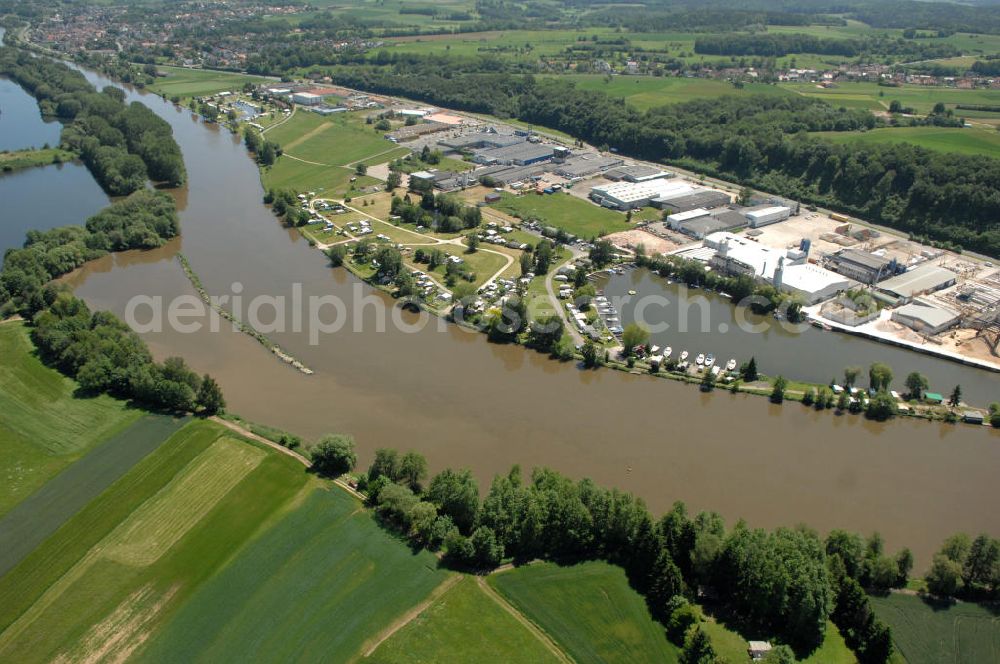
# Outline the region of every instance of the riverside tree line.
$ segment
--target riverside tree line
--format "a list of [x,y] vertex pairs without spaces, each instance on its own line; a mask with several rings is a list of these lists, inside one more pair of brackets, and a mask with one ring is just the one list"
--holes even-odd
[[11,47],[0,47],[0,73],[13,79],[36,98],[44,115],[56,117],[64,124],[61,140],[62,145],[78,154],[98,182],[107,193],[114,196],[128,195],[144,187],[148,179],[177,187],[184,182],[186,173],[179,147],[173,138],[171,126],[141,103],[126,104],[124,91],[110,85],[98,92],[81,73],[60,62],[48,60]]
[[[890,630],[875,617],[864,589],[880,592],[906,585],[913,565],[909,550],[888,553],[878,533],[867,538],[837,529],[824,539],[808,528],[753,529],[741,521],[728,530],[721,516],[711,511],[690,516],[683,503],[676,503],[668,513],[655,520],[641,499],[615,489],[605,489],[586,479],[577,482],[550,469],[536,468],[526,481],[518,467],[494,478],[484,499],[480,500],[479,486],[469,470],[445,469],[428,481],[427,462],[419,453],[380,449],[368,470],[358,476],[358,486],[381,519],[408,537],[414,545],[441,551],[447,565],[484,572],[506,561],[602,559],[624,568],[633,587],[645,597],[652,615],[664,625],[670,638],[688,650],[706,648],[690,603],[711,596],[716,609],[745,633],[777,637],[802,657],[824,641],[827,621],[832,619],[861,662],[886,662],[893,652]],[[357,460],[352,439],[344,436],[327,436],[312,450],[314,470],[333,477],[352,470]]]

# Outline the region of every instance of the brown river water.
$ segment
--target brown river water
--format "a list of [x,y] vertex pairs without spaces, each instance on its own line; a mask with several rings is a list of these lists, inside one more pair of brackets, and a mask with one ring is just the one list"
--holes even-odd
[[[637,493],[658,514],[680,499],[693,510],[714,509],[732,523],[741,518],[764,528],[805,523],[823,532],[836,527],[884,534],[889,547],[911,546],[920,569],[945,536],[959,530],[1000,534],[1000,482],[1000,433],[986,429],[900,420],[880,425],[856,416],[813,411],[798,404],[771,405],[766,399],[722,392],[703,394],[695,386],[608,370],[584,371],[515,346],[496,346],[482,336],[431,320],[421,331],[375,330],[376,317],[395,310],[404,322],[416,321],[416,314],[400,314],[393,301],[338,269],[292,231],[282,228],[263,205],[257,170],[236,138],[157,98],[130,92],[171,122],[185,157],[191,184],[178,194],[184,237],[155,252],[115,255],[86,266],[68,279],[92,306],[124,313],[131,297],[194,295],[174,255],[182,250],[211,294],[231,293],[232,282],[240,282],[245,300],[259,294],[293,297],[293,284],[300,284],[303,298],[333,294],[349,301],[355,293],[368,297],[361,314],[339,332],[321,335],[318,345],[311,345],[308,331],[268,332],[269,336],[317,373],[309,377],[280,362],[257,342],[222,325],[221,332],[150,332],[143,335],[157,356],[182,355],[198,372],[209,372],[221,382],[232,412],[312,438],[326,432],[346,432],[356,437],[363,466],[378,447],[412,448],[426,454],[433,472],[445,466],[470,466],[483,483],[516,463],[525,468],[541,465]],[[847,356],[838,366],[855,363]]]

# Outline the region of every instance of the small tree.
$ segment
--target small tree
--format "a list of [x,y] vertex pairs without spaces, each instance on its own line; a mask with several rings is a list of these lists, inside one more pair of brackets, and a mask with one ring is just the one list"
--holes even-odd
[[709,392],[714,390],[715,384],[715,376],[710,370],[706,370],[701,382],[701,390],[705,392]]
[[782,404],[785,397],[785,390],[788,383],[784,377],[779,375],[774,382],[772,392],[770,396],[771,403]]
[[624,354],[628,357],[632,356],[636,347],[648,343],[649,337],[649,331],[637,323],[629,323],[625,328],[622,335],[622,339]]
[[466,237],[466,241],[468,248],[468,253],[473,253],[477,252],[480,242],[479,236],[475,233],[471,233]]
[[581,352],[583,359],[584,366],[588,368],[595,368],[600,362],[598,347],[588,338],[583,345]]
[[367,171],[367,165],[362,162],[358,162],[355,167],[355,171],[357,175],[362,176],[366,175]]
[[737,199],[737,204],[741,206],[749,206],[751,203],[753,194],[753,190],[750,188],[745,186],[740,189]]
[[862,371],[861,367],[855,366],[849,366],[844,369],[844,383],[846,388],[854,387],[858,377]]
[[748,362],[744,363],[741,367],[740,372],[744,382],[754,382],[759,378],[755,357],[752,356]]
[[953,390],[949,399],[949,404],[953,407],[958,407],[961,402],[962,393],[960,385],[956,385]]
[[317,444],[311,454],[314,469],[318,474],[334,477],[349,472],[354,469],[357,462],[354,439],[348,435],[325,435]]
[[202,412],[207,415],[215,415],[225,410],[226,403],[220,387],[216,381],[206,373],[202,379],[197,396],[197,404],[202,408]]
[[871,389],[876,391],[883,390],[888,390],[893,378],[893,372],[889,366],[883,363],[873,363],[869,369],[869,380]]
[[918,372],[911,372],[907,377],[905,381],[909,397],[917,400],[921,399],[929,384],[927,378]]

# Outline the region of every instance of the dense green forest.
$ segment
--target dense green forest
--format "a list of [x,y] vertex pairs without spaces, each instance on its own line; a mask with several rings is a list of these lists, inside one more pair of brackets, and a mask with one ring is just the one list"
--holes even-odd
[[671,162],[777,194],[851,213],[926,238],[1000,257],[1000,160],[982,156],[937,153],[908,144],[882,145],[835,145],[808,134],[817,131],[854,131],[874,128],[879,122],[867,111],[836,108],[816,99],[762,95],[729,96],[660,107],[641,112],[601,92],[577,90],[571,83],[511,74],[459,69],[440,58],[408,58],[390,65],[335,69],[335,80],[346,86],[403,96],[460,109],[514,118],[559,130],[632,157]]
[[900,56],[908,60],[919,60],[956,57],[962,53],[951,44],[909,39],[876,38],[856,39],[833,39],[801,34],[763,34],[729,34],[700,36],[696,39],[694,49],[699,54],[779,57],[794,53],[809,53],[850,57],[857,57],[864,54]]
[[11,47],[0,47],[0,73],[10,77],[36,97],[44,114],[58,117],[65,125],[62,136],[63,145],[79,154],[100,185],[111,195],[127,195],[144,187],[149,179],[175,186],[185,180],[185,169],[179,147],[173,138],[169,124],[139,102],[126,105],[124,91],[110,86],[99,92],[77,71],[62,63],[38,57]]

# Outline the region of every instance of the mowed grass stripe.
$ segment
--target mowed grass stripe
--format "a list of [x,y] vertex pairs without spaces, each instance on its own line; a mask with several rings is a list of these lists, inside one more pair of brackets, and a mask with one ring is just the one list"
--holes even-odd
[[141,416],[141,412],[131,408],[124,402],[106,396],[84,399],[75,398],[76,383],[44,365],[36,356],[25,323],[11,322],[0,326],[0,415],[0,515],[7,513],[18,503],[86,452],[125,428]]
[[642,597],[630,587],[622,569],[602,562],[593,561],[563,568],[551,563],[534,564],[489,576],[487,581],[520,611],[554,639],[558,645],[580,664],[626,664],[676,662],[678,650],[667,641],[663,628],[652,619]]
[[175,474],[221,435],[221,427],[207,422],[200,421],[190,423],[173,435],[154,452],[141,461],[97,498],[76,514],[10,571],[0,578],[0,630],[5,630],[21,615],[55,582],[85,556],[88,551],[145,501],[166,485]]
[[447,577],[432,554],[413,551],[378,527],[357,501],[338,489],[309,488],[304,500],[244,548],[229,564],[194,593],[160,634],[149,642],[141,657],[157,662],[274,661],[348,662],[360,655],[362,645],[423,599]]
[[69,519],[120,478],[131,468],[179,430],[189,420],[159,415],[147,414],[128,428],[96,448],[48,482],[22,502],[0,520],[0,576],[9,571]]
[[154,562],[186,533],[266,456],[265,451],[228,437],[222,437],[194,460],[154,497],[147,501],[101,543],[97,549],[101,555],[126,564],[146,566]]
[[561,661],[523,625],[484,593],[473,577],[465,576],[423,612],[381,645],[365,661],[374,664],[462,664],[469,662],[480,664],[507,664],[512,661],[527,664],[556,664]]
[[[92,548],[88,555],[50,587],[23,615],[20,620],[0,635],[0,660],[24,662],[67,661],[117,661],[133,653],[152,637],[197,587],[223,567],[258,530],[298,493],[309,477],[295,461],[267,451],[254,444],[224,439],[173,472],[174,482],[154,495],[117,529]],[[183,533],[165,533],[155,506],[166,500],[185,511],[189,510],[177,501],[186,502],[187,478],[198,476],[201,468],[215,468],[217,476],[205,478],[214,485],[247,455],[265,454],[263,460],[223,496],[201,510],[203,517]],[[151,556],[132,558],[126,562],[111,556],[124,529],[159,548],[150,535],[166,535],[172,544],[154,561]],[[222,451],[235,453],[236,460],[218,455]],[[141,522],[134,521],[137,512],[144,512]],[[217,434],[224,430],[213,424]]]

